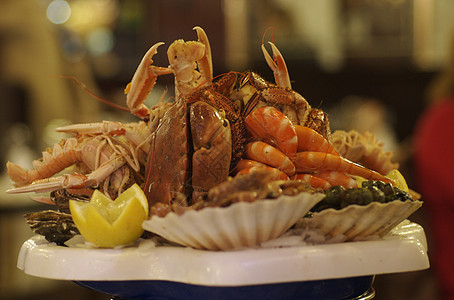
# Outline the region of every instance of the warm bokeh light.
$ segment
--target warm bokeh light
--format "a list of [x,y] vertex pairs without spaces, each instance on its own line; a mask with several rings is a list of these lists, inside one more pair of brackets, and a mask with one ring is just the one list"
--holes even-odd
[[87,34],[86,41],[86,45],[88,50],[91,54],[95,56],[107,53],[111,51],[114,45],[114,36],[112,32],[113,31],[106,27],[100,27],[93,30]]
[[71,8],[67,1],[61,0],[54,0],[48,5],[47,10],[47,17],[52,23],[57,24],[63,24],[68,21],[71,15]]
[[109,26],[115,21],[119,12],[118,2],[111,0],[97,0],[93,1],[79,0],[77,1],[72,1],[71,6],[72,12],[71,16],[65,25],[82,35],[87,34],[95,28],[102,26]]

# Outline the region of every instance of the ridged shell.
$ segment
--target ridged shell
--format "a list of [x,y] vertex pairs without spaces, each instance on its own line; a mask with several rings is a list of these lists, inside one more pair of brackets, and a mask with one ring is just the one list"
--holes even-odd
[[373,236],[382,237],[397,225],[404,220],[421,207],[422,201],[403,201],[397,200],[387,203],[373,202],[367,206],[352,205],[340,210],[328,209],[313,214],[312,218],[303,218],[295,225],[299,228],[304,228],[316,230],[328,237],[340,241],[360,240]]
[[281,196],[276,199],[268,199],[252,202],[239,202],[225,208],[206,208],[196,211],[188,211],[181,215],[170,213],[163,217],[153,217],[149,220],[144,221],[143,228],[178,244],[199,249],[216,250],[224,250],[255,246],[265,241],[279,237],[300,219],[316,204],[325,196],[321,193],[301,193],[295,196]]

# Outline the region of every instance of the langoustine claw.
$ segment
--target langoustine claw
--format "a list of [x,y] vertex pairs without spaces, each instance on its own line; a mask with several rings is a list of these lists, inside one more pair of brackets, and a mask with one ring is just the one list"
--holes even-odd
[[146,98],[156,83],[157,78],[159,75],[172,74],[172,68],[158,67],[152,65],[153,61],[152,58],[157,52],[157,48],[164,43],[160,42],[152,46],[143,57],[130,83],[126,86],[125,90],[127,106],[133,114],[141,118],[148,116],[149,112],[147,107],[143,104]]
[[205,32],[201,27],[197,26],[196,26],[192,29],[196,30],[198,38],[198,42],[202,43],[204,46],[205,50],[204,54],[201,59],[198,60],[198,67],[201,74],[201,77],[205,80],[211,80],[213,77],[213,67],[212,62],[211,47],[207,36]]
[[265,59],[274,74],[276,84],[280,87],[291,89],[291,84],[289,75],[287,67],[284,59],[282,55],[276,46],[272,42],[268,42],[271,46],[272,50],[273,58],[269,55],[264,45],[261,46]]

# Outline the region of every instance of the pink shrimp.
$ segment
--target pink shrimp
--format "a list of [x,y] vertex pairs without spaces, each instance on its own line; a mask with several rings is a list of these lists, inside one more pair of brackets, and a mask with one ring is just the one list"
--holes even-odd
[[246,126],[250,133],[256,138],[266,142],[278,148],[287,155],[292,156],[297,152],[298,139],[294,128],[289,118],[274,107],[262,107],[252,111],[245,119]]
[[293,162],[296,168],[296,172],[302,173],[320,171],[335,171],[347,173],[353,175],[357,175],[372,180],[377,180],[389,183],[393,181],[375,171],[369,169],[348,160],[338,155],[322,152],[306,151],[304,152],[298,152],[293,160]]
[[267,165],[265,164],[254,160],[246,159],[241,159],[234,168],[233,167],[232,173],[235,174],[243,170],[244,169],[248,169],[252,167],[264,167]]
[[289,177],[283,172],[276,168],[268,166],[263,164],[264,165],[260,165],[254,166],[240,170],[236,175],[237,176],[238,176],[251,173],[257,170],[262,170],[264,169],[268,171],[272,174],[271,178],[273,179],[271,180],[289,180]]
[[308,127],[294,124],[294,128],[297,135],[298,143],[297,150],[298,152],[307,151],[316,151],[337,154],[337,153],[333,146],[326,138],[316,131]]
[[250,143],[246,145],[245,150],[245,157],[252,160],[258,161],[278,169],[290,176],[292,176],[295,172],[295,166],[289,158],[283,153],[276,148],[270,145],[260,141],[256,141]]
[[296,180],[300,180],[307,183],[314,188],[321,188],[325,190],[330,188],[331,184],[327,181],[326,180],[310,174],[298,173],[293,176],[292,179]]
[[323,171],[315,174],[313,175],[319,178],[323,179],[330,183],[333,186],[342,186],[346,188],[353,188],[358,186],[356,180],[352,178],[352,177],[345,173],[334,171]]

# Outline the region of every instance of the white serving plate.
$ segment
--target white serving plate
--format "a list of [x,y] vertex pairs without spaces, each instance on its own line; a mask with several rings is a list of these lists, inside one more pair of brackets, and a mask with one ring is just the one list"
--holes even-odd
[[423,228],[418,224],[404,221],[383,238],[378,240],[319,245],[310,245],[275,248],[259,248],[228,251],[216,251],[198,250],[190,248],[165,246],[145,249],[136,247],[117,249],[96,249],[58,246],[48,243],[41,235],[34,236],[24,243],[19,254],[17,266],[28,275],[53,279],[79,281],[161,280],[208,286],[235,286],[330,279],[414,271],[428,268],[427,243]]

